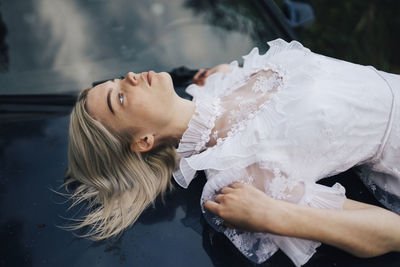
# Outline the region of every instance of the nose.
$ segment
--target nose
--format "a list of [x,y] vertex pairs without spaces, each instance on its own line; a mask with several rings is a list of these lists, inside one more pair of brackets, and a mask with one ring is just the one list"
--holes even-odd
[[138,83],[138,79],[139,81],[137,74],[136,74],[132,72],[128,72],[125,77],[126,80],[133,85],[137,85]]

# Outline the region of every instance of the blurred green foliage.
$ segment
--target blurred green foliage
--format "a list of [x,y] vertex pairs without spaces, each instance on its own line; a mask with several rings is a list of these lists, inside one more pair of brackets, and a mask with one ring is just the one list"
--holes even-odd
[[318,53],[352,62],[367,65],[372,65],[379,69],[390,72],[396,73],[400,73],[400,0],[337,0],[333,1],[321,0],[309,0],[315,11],[316,20],[312,23],[297,31],[300,40],[305,46]]

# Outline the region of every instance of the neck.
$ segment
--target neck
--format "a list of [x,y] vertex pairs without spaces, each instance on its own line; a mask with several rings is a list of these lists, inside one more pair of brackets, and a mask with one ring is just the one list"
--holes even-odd
[[184,133],[188,127],[189,122],[193,115],[195,110],[195,103],[189,100],[183,99],[185,98],[178,97],[172,108],[173,108],[173,114],[172,119],[168,125],[160,132],[160,140],[164,140],[164,142],[172,145],[177,146]]

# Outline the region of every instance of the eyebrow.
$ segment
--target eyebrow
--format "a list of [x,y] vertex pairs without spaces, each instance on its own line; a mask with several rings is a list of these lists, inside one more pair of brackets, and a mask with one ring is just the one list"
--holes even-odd
[[111,103],[110,99],[111,91],[112,90],[111,88],[108,92],[107,97],[107,104],[112,114],[114,114],[114,113]]

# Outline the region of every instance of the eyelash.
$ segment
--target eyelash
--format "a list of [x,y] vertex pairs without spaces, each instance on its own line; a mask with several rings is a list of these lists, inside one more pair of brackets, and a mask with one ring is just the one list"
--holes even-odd
[[123,104],[123,102],[124,98],[122,93],[119,93],[118,96],[119,101],[122,106]]

